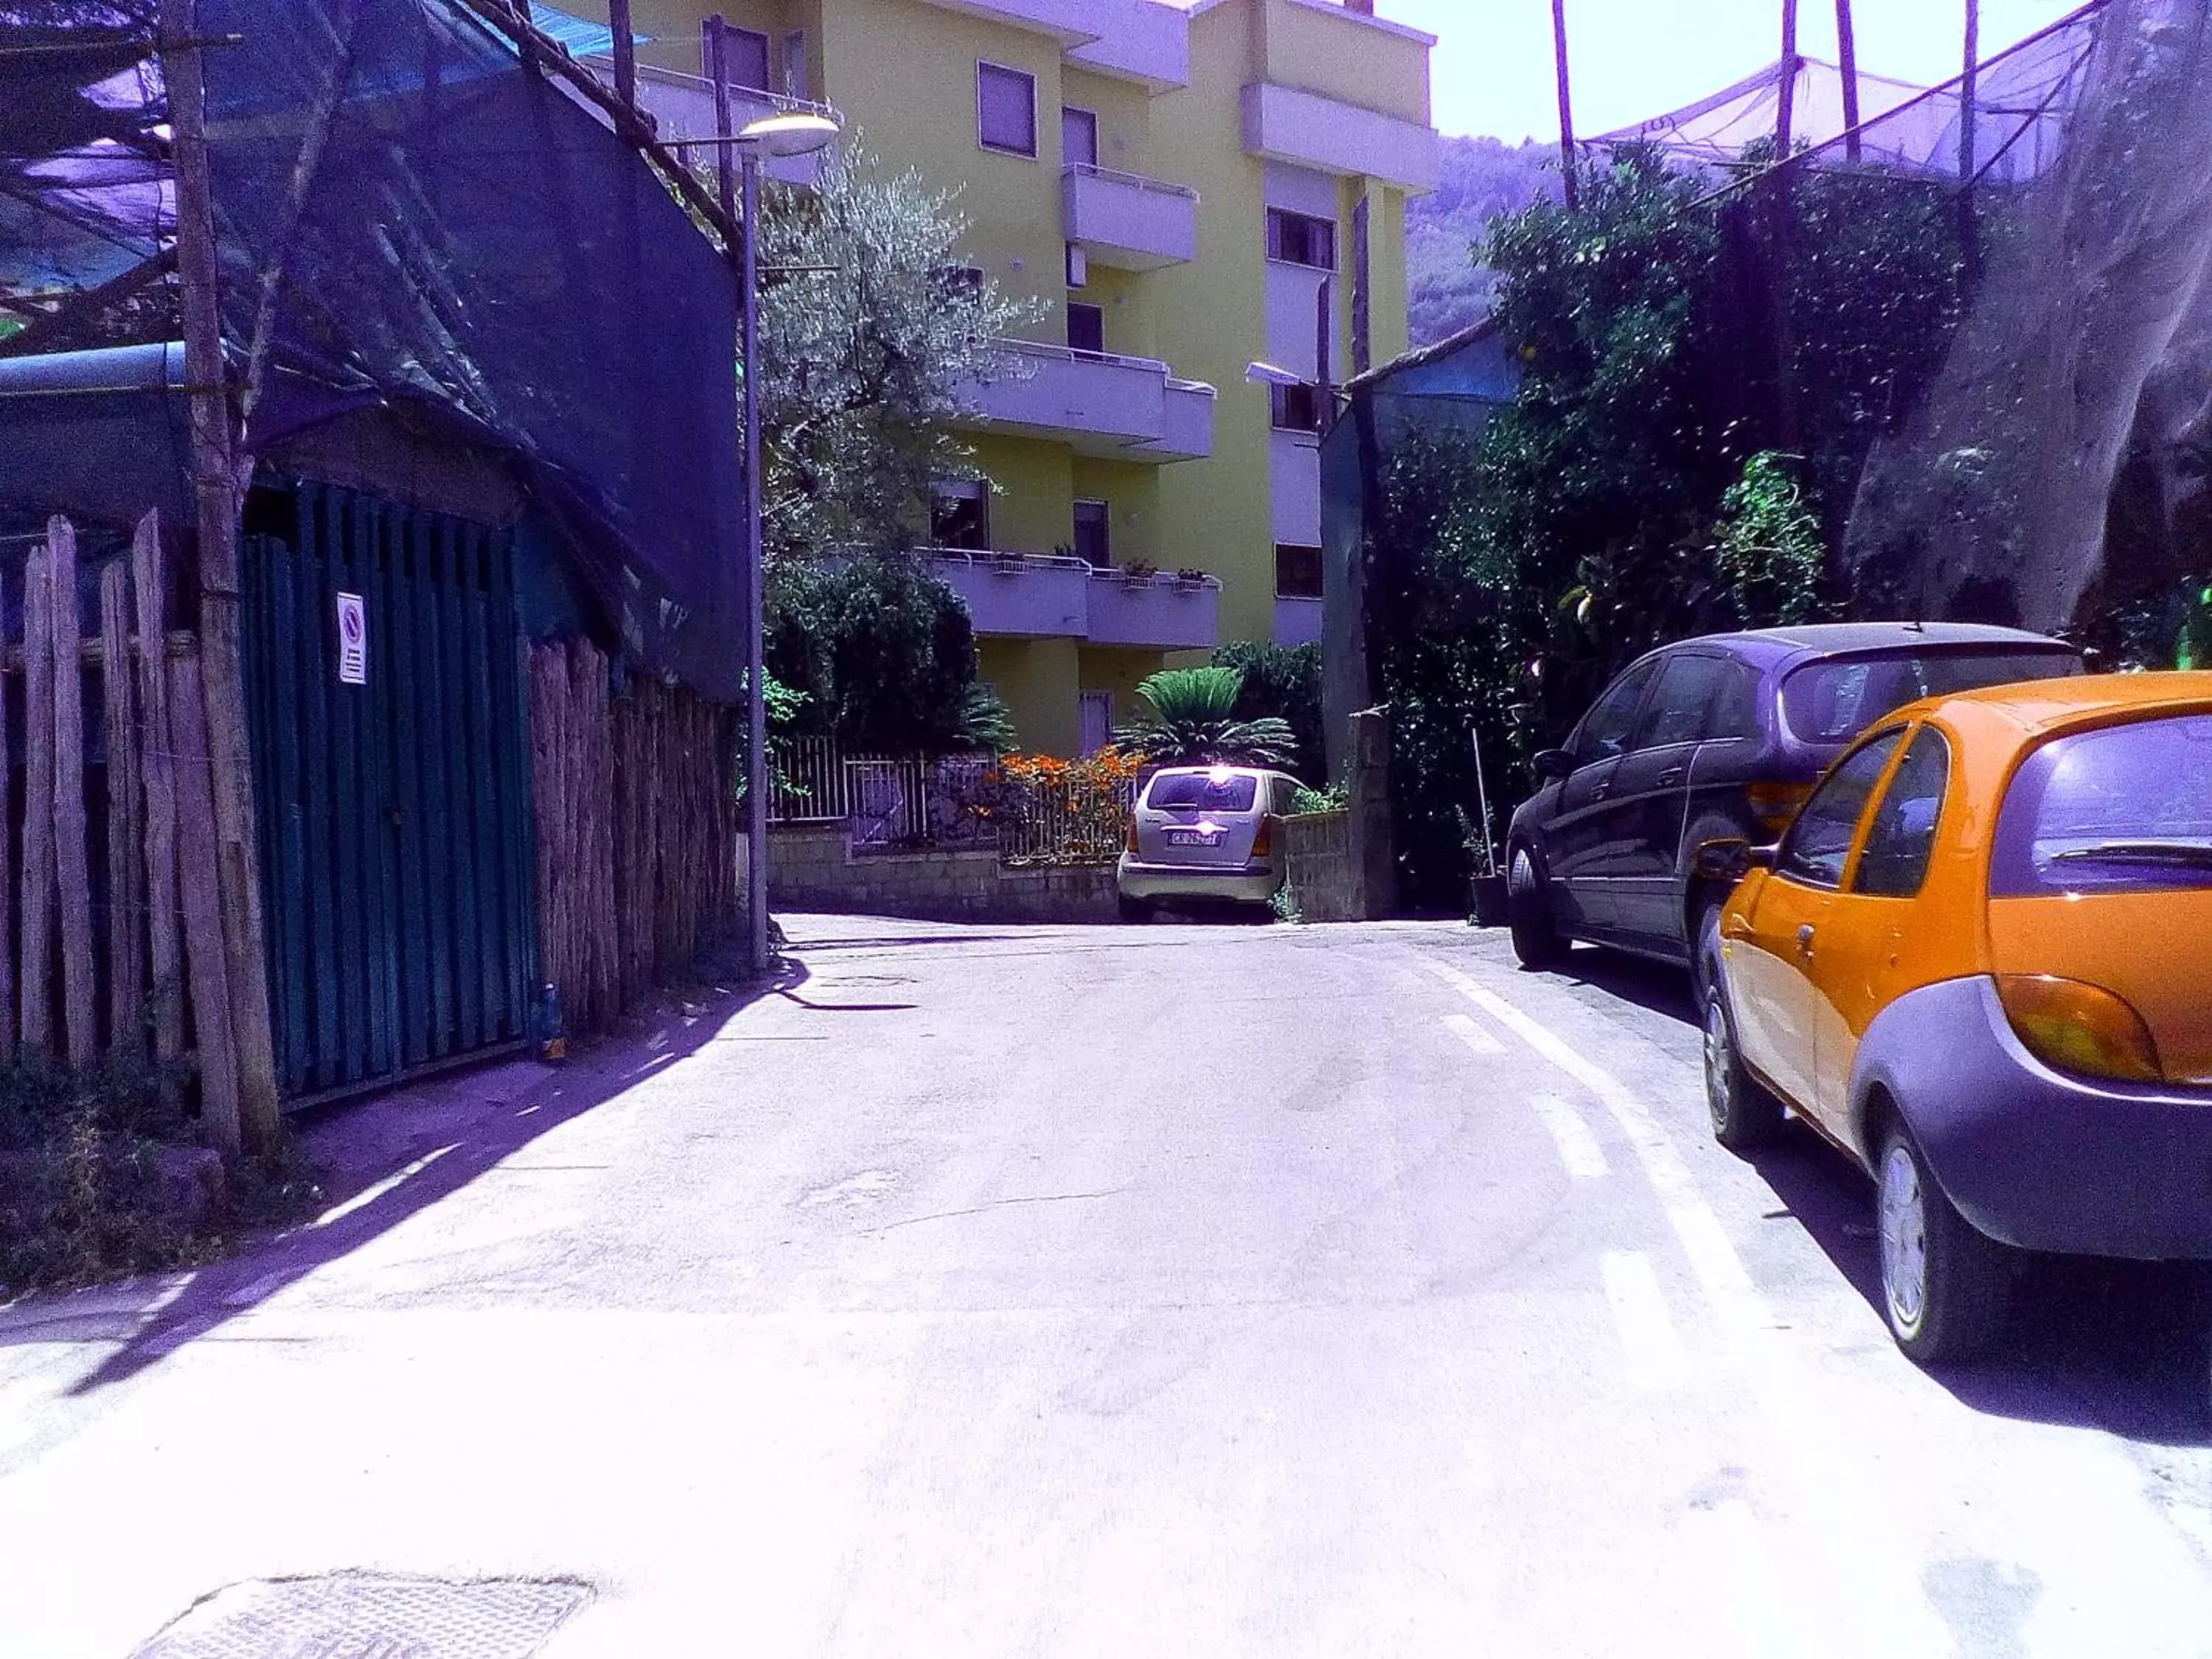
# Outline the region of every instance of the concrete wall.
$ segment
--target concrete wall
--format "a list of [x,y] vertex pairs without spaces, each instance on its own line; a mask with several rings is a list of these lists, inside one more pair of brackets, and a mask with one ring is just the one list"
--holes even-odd
[[1350,814],[1347,810],[1294,816],[1284,820],[1287,882],[1303,921],[1330,922],[1361,920],[1366,918],[1351,848]]
[[1115,879],[1112,869],[1004,869],[995,851],[850,854],[844,825],[796,826],[775,830],[769,848],[769,902],[778,909],[868,914],[935,920],[1044,923],[1107,923],[1118,919]]

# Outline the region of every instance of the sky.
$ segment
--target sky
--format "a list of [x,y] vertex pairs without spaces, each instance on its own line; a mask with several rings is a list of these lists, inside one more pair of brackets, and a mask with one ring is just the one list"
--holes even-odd
[[[1577,131],[1585,137],[1612,131],[1686,105],[1775,62],[1780,56],[1781,0],[1565,0]],[[1549,0],[1378,0],[1378,13],[1439,37],[1431,61],[1435,125],[1445,134],[1556,140],[1559,131]],[[1852,12],[1861,71],[1930,85],[1959,74],[1962,55],[1964,4],[1940,0],[1854,0]],[[2076,10],[2081,0],[1982,0],[1981,42],[1984,57]],[[1798,51],[1833,62],[1836,45],[1835,9],[1830,0],[1801,0]]]

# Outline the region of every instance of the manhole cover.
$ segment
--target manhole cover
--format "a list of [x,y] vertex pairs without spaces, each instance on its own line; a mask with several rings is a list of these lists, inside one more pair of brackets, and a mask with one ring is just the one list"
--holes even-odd
[[509,1580],[460,1582],[344,1573],[309,1578],[257,1581],[232,1585],[203,1601],[138,1650],[133,1659],[528,1659],[592,1595],[589,1587],[574,1582]]

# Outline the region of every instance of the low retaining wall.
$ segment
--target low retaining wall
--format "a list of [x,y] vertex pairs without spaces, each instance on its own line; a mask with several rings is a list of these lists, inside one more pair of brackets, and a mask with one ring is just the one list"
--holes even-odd
[[1303,921],[1328,922],[1364,920],[1368,915],[1352,847],[1352,813],[1342,810],[1293,816],[1284,820],[1286,879]]
[[1118,918],[1114,872],[1109,868],[1003,868],[996,851],[851,854],[844,823],[777,828],[769,842],[770,904],[777,908],[889,915],[916,919],[1046,923],[1111,922]]

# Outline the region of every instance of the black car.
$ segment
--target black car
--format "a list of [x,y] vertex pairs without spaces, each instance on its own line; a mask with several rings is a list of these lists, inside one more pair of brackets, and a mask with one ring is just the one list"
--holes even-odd
[[1526,967],[1557,966],[1573,939],[1616,946],[1700,970],[1727,885],[1696,876],[1695,849],[1711,840],[1774,841],[1826,767],[1873,720],[1923,696],[2082,672],[2080,653],[2057,639],[2005,629],[1943,623],[1844,623],[1747,631],[1686,641],[1645,655],[1617,678],[1561,747],[1534,757],[1541,787],[1512,817],[1508,842],[1509,920],[1516,955]]

